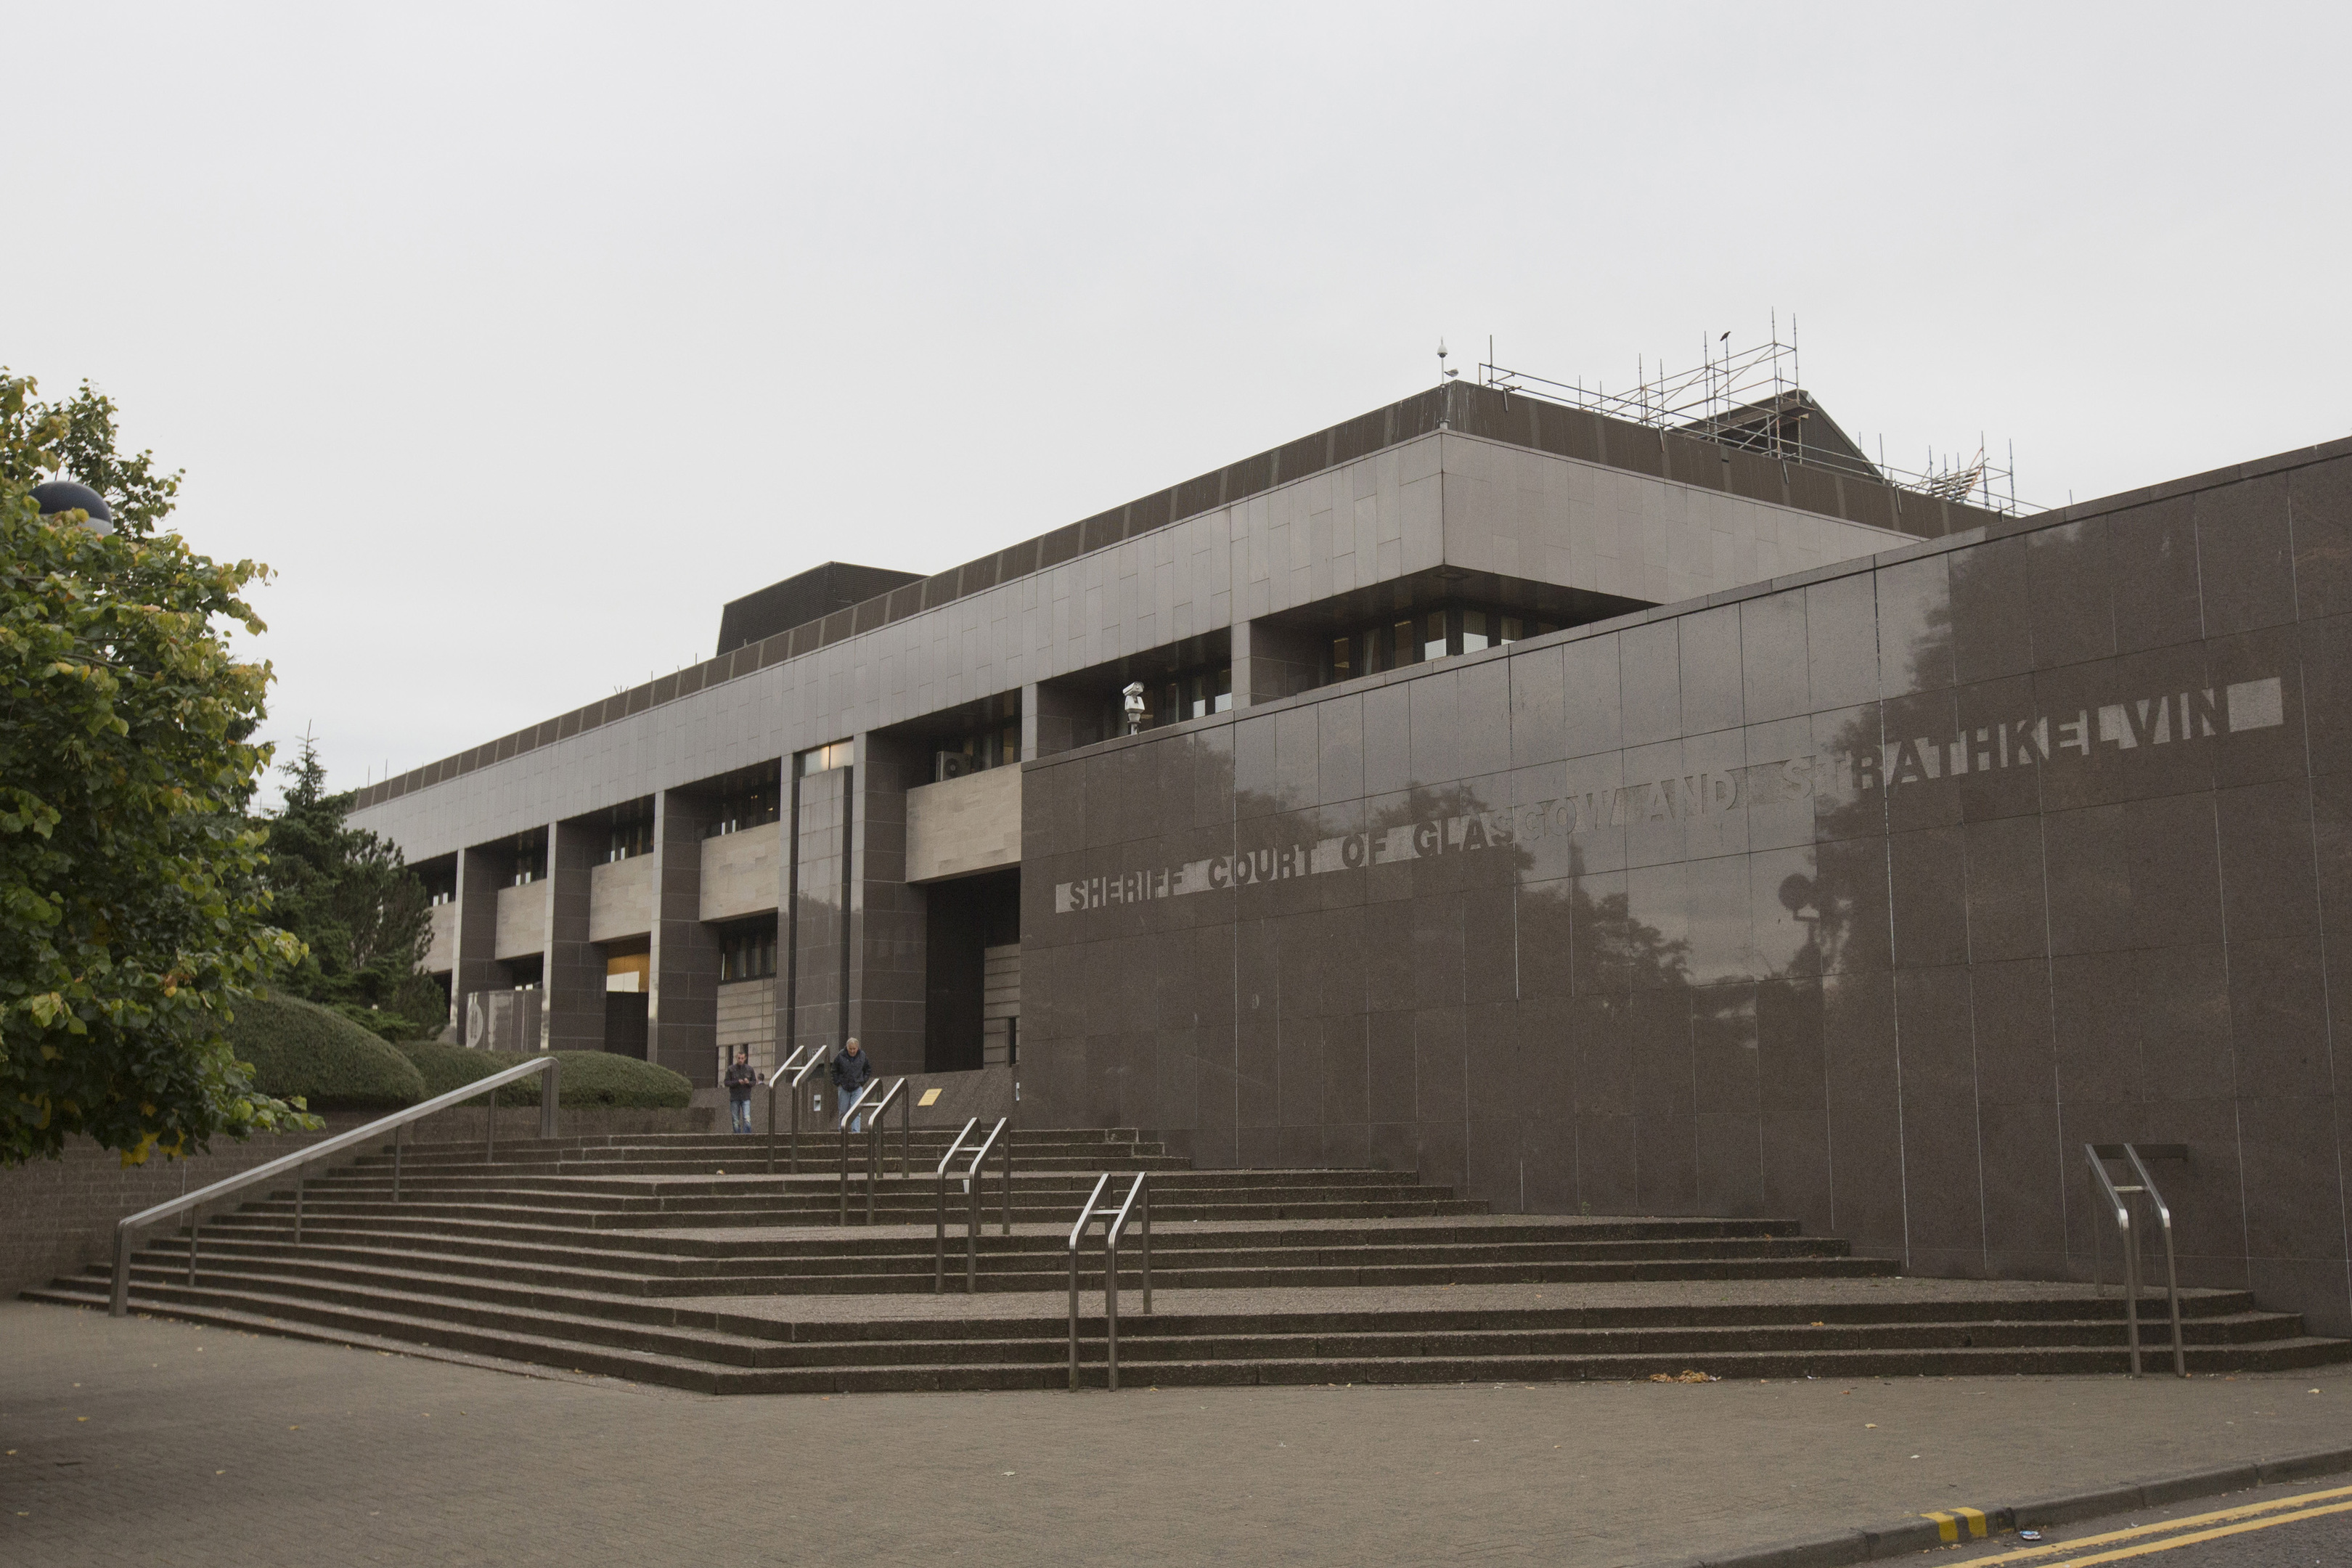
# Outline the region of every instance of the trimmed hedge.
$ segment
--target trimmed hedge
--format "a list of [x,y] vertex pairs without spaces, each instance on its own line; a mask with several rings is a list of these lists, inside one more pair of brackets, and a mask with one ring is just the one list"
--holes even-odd
[[425,1080],[410,1058],[328,1007],[294,998],[272,996],[239,1001],[224,1031],[237,1058],[251,1065],[257,1089],[279,1098],[300,1097],[310,1110],[392,1110],[412,1105],[425,1098]]
[[[560,1105],[681,1109],[690,1104],[692,1087],[688,1079],[675,1071],[611,1052],[554,1052],[560,1063]],[[464,1086],[527,1059],[520,1054],[479,1050],[433,1041],[404,1041],[391,1047],[415,1064],[433,1097]],[[497,1092],[499,1105],[538,1105],[541,1081],[535,1078],[505,1086]]]

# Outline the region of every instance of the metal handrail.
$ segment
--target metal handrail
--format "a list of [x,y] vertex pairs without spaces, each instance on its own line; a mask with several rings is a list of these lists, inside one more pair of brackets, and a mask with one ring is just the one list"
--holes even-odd
[[[2137,1379],[2143,1375],[2137,1303],[2143,1289],[2137,1232],[2131,1223],[2130,1196],[2145,1195],[2154,1208],[2166,1245],[2173,1357],[2176,1374],[2186,1378],[2185,1352],[2178,1294],[2177,1265],[2168,1205],[2165,1204],[2135,1145],[2100,1145],[2084,1144],[2086,1159],[2113,1214],[2120,1236],[2131,1376]],[[2116,1185],[2105,1171],[2106,1159],[2127,1159],[2138,1179],[2137,1184]],[[2103,1262],[2098,1239],[2100,1226],[2094,1223],[2094,1289],[2104,1297]]]
[[[496,1089],[531,1073],[542,1073],[540,1138],[551,1141],[557,1136],[557,1106],[560,1094],[560,1061],[552,1055],[543,1055],[500,1070],[480,1079],[242,1173],[122,1218],[116,1226],[110,1312],[115,1317],[128,1314],[131,1239],[142,1228],[174,1215],[194,1210],[231,1193],[264,1183],[382,1136],[388,1129],[394,1132],[394,1202],[399,1196],[400,1130],[410,1122],[488,1094],[486,1159],[495,1159]],[[201,1217],[189,1223],[188,1282],[194,1285]],[[294,1240],[299,1242],[305,1177],[297,1177]]]
[[2177,1266],[2171,1215],[2136,1145],[2126,1144],[2123,1147],[2157,1215],[2165,1245],[2168,1273],[2168,1294],[2176,1375],[2186,1379],[2185,1353],[2178,1289]]
[[1089,1225],[1099,1218],[1105,1226],[1105,1293],[1107,1340],[1107,1381],[1109,1390],[1118,1389],[1118,1288],[1119,1239],[1140,1205],[1143,1311],[1151,1312],[1149,1172],[1139,1173],[1117,1213],[1096,1206],[1111,1175],[1102,1174],[1086,1203],[1069,1237],[1069,1387],[1075,1392],[1079,1386],[1079,1266],[1083,1237]]
[[902,1132],[899,1175],[906,1176],[911,1152],[911,1100],[900,1098],[908,1079],[901,1077],[870,1108],[866,1101],[880,1079],[870,1079],[840,1116],[838,1122],[840,1163],[839,1184],[839,1224],[847,1226],[849,1121],[862,1115],[865,1119],[864,1135],[866,1140],[866,1225],[875,1222],[877,1175],[881,1154],[887,1150],[887,1142],[877,1143],[882,1136],[882,1122],[894,1101],[901,1110]]
[[[1005,1237],[1012,1235],[1012,1172],[1013,1146],[1008,1118],[1000,1118],[986,1138],[978,1145],[962,1177],[969,1200],[967,1221],[967,1294],[976,1293],[977,1237],[982,1226],[982,1201],[981,1173],[990,1154],[1002,1140],[1003,1225]],[[979,1121],[975,1117],[966,1122],[935,1168],[938,1201],[935,1226],[935,1294],[944,1291],[944,1242],[948,1170]]]
[[820,1044],[794,1049],[767,1079],[768,1109],[767,1173],[772,1173],[775,1168],[775,1144],[777,1126],[776,1101],[779,1082],[788,1072],[793,1074],[785,1087],[792,1091],[791,1119],[790,1173],[798,1173],[798,1144],[801,1128],[799,1087],[813,1071],[825,1064],[824,1049]]

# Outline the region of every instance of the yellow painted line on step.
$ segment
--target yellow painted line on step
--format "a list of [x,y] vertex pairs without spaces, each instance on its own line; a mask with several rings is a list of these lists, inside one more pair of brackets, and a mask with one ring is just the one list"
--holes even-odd
[[1987,1535],[1987,1520],[1985,1514],[1972,1508],[1959,1507],[1950,1511],[1928,1510],[1921,1516],[1935,1521],[1938,1526],[1939,1539],[1947,1544],[1959,1542],[1961,1529],[1964,1524],[1969,1539],[1981,1540]]
[[[2027,1562],[2202,1526],[2219,1525],[2352,1497],[2352,1486],[2294,1495],[2179,1519],[2112,1531],[2065,1542],[2026,1547],[1972,1560],[1974,1565]],[[2315,1508],[2296,1517],[2312,1517],[2352,1508],[2352,1501],[2336,1508]],[[2113,1560],[2107,1557],[2063,1559],[2047,1568],[2066,1568],[2066,1563]]]

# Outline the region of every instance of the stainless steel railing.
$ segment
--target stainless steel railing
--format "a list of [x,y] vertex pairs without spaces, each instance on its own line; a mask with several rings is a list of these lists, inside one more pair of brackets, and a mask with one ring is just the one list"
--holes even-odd
[[887,1152],[883,1122],[894,1102],[901,1112],[900,1176],[907,1175],[911,1152],[911,1100],[903,1096],[908,1080],[902,1076],[877,1100],[871,1098],[880,1079],[870,1079],[838,1118],[840,1165],[839,1186],[839,1223],[845,1227],[848,1220],[848,1156],[851,1120],[864,1117],[864,1134],[866,1141],[866,1223],[871,1226],[875,1220],[877,1177],[881,1158]]
[[[2112,1215],[2121,1241],[2131,1377],[2142,1377],[2142,1353],[2137,1307],[2143,1285],[2137,1227],[2133,1226],[2131,1198],[2145,1196],[2156,1215],[2165,1246],[2174,1369],[2178,1376],[2187,1377],[2170,1210],[2158,1190],[2137,1148],[2131,1144],[2084,1145],[2084,1152],[2098,1187]],[[2105,1168],[2109,1160],[2127,1161],[2137,1182],[2119,1186],[2110,1178]],[[2094,1221],[2094,1288],[2104,1297],[2103,1266],[2098,1240],[2101,1226]]]
[[[1003,1235],[1012,1235],[1013,1149],[1009,1118],[1000,1118],[972,1154],[962,1179],[969,1199],[967,1221],[967,1294],[976,1293],[977,1237],[982,1227],[983,1170],[991,1152],[1002,1145],[1002,1211]],[[944,1291],[944,1244],[949,1170],[979,1121],[973,1117],[960,1131],[935,1169],[938,1202],[935,1228],[935,1294]]]
[[1150,1314],[1152,1284],[1150,1268],[1149,1172],[1138,1173],[1122,1205],[1115,1213],[1097,1205],[1112,1176],[1102,1174],[1089,1195],[1069,1237],[1069,1316],[1068,1373],[1071,1391],[1079,1388],[1080,1367],[1079,1315],[1080,1259],[1083,1239],[1089,1225],[1099,1219],[1105,1226],[1104,1290],[1106,1317],[1108,1388],[1118,1389],[1118,1246],[1121,1236],[1140,1210],[1140,1257],[1143,1279],[1143,1312]]
[[401,1132],[408,1123],[488,1094],[486,1160],[495,1160],[496,1089],[535,1072],[545,1075],[541,1092],[540,1138],[556,1138],[561,1063],[550,1054],[531,1058],[444,1094],[120,1220],[116,1227],[110,1312],[116,1317],[128,1313],[131,1239],[141,1229],[178,1214],[190,1213],[187,1283],[195,1284],[202,1206],[238,1191],[297,1173],[293,1239],[299,1243],[303,1217],[305,1166],[394,1132],[394,1202],[400,1201]]
[[765,1081],[768,1092],[767,1138],[767,1173],[774,1173],[777,1125],[776,1104],[779,1081],[791,1075],[784,1086],[791,1095],[789,1172],[798,1173],[798,1152],[801,1129],[800,1087],[810,1075],[826,1064],[826,1052],[822,1045],[796,1047]]

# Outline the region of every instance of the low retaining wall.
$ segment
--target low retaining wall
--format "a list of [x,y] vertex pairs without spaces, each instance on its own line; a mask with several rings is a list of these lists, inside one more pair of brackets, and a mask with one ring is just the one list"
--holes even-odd
[[[0,1172],[0,1213],[9,1216],[0,1237],[0,1296],[8,1296],[110,1256],[113,1226],[123,1216],[268,1163],[374,1119],[370,1112],[330,1112],[322,1132],[217,1142],[210,1153],[173,1161],[158,1155],[141,1166],[123,1168],[117,1154],[77,1139],[59,1158]],[[713,1127],[712,1112],[701,1108],[667,1110],[617,1108],[564,1108],[560,1114],[564,1136],[658,1131],[704,1131]],[[486,1135],[485,1108],[463,1107],[411,1124],[410,1137],[423,1142],[478,1139]],[[539,1112],[536,1107],[510,1107],[498,1110],[499,1135],[519,1140],[536,1135]],[[229,1208],[257,1195],[249,1190],[226,1202]]]

